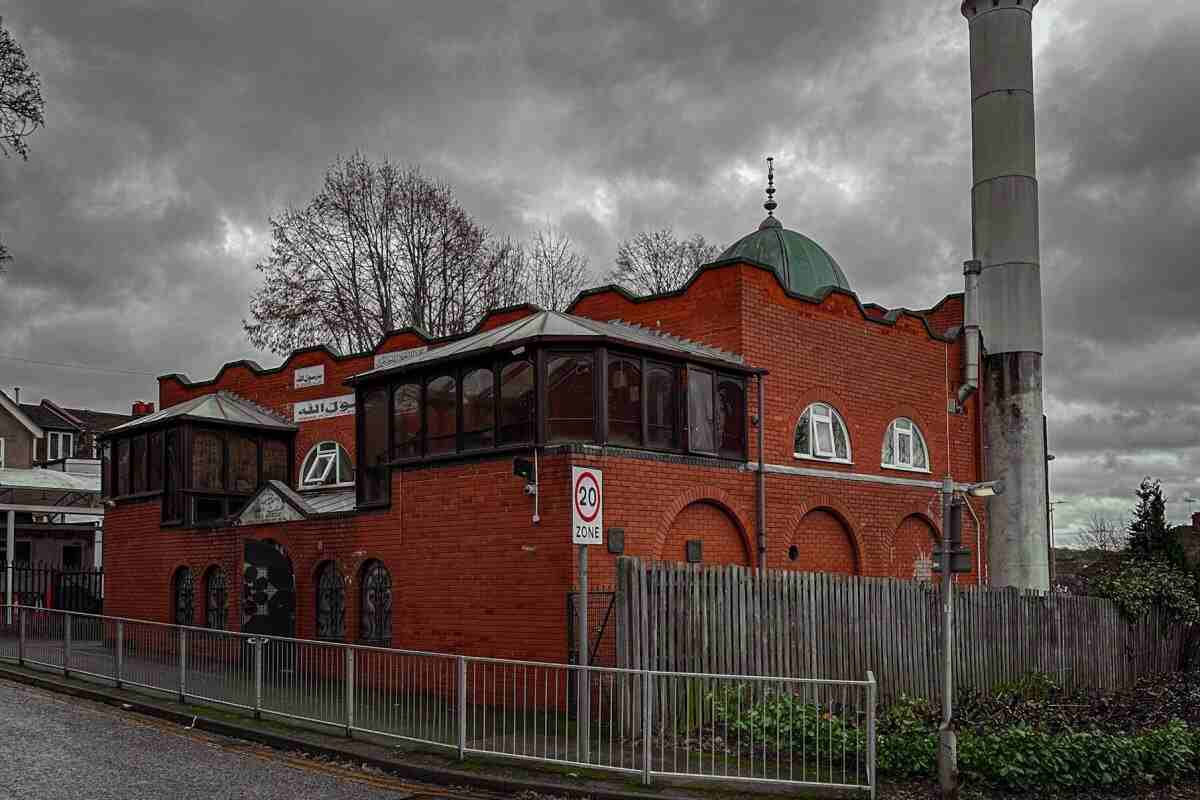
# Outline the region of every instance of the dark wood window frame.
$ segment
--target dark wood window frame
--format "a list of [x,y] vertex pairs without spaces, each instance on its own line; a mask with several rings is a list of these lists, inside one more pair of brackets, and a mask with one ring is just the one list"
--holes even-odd
[[[360,509],[376,509],[389,507],[391,502],[391,491],[390,468],[393,462],[389,457],[376,467],[387,471],[380,497],[367,499],[364,496],[370,477],[367,461],[367,448],[364,444],[365,436],[366,416],[364,412],[366,394],[373,391],[382,391],[384,395],[385,433],[385,447],[389,456],[392,455],[393,440],[394,386],[390,384],[372,384],[356,391],[355,449],[356,469],[356,506]],[[422,394],[423,420],[424,418],[424,388]]]
[[[501,453],[568,442],[549,440],[547,368],[549,359],[557,355],[588,354],[593,360],[593,436],[588,439],[572,440],[590,444],[608,445],[611,441],[608,414],[608,370],[610,351],[606,345],[588,347],[576,344],[548,342],[524,349],[516,355],[505,352],[409,372],[386,383],[372,383],[357,388],[359,408],[358,436],[362,436],[361,405],[364,392],[386,388],[388,408],[388,437],[391,455],[387,467],[401,467],[414,464],[439,462],[492,453]],[[727,380],[735,380],[744,388],[749,385],[748,374],[627,348],[613,348],[611,359],[628,359],[638,363],[641,374],[641,445],[613,442],[614,446],[654,452],[689,453],[728,460],[743,460],[748,452],[749,422],[743,425],[741,452],[736,454],[720,446],[720,384]],[[527,360],[533,367],[534,403],[531,440],[517,442],[501,442],[503,370],[511,364]],[[465,445],[463,398],[464,377],[481,368],[490,369],[493,379],[493,445],[468,449]],[[428,444],[428,387],[431,381],[448,375],[455,380],[456,445],[454,450],[430,454]],[[712,375],[714,449],[698,451],[691,447],[689,432],[689,370],[698,370]],[[650,443],[650,372],[660,368],[672,373],[674,416],[671,447]],[[395,393],[403,384],[420,386],[420,431],[418,453],[398,456],[395,446]],[[359,506],[370,508],[389,505],[389,499],[365,504]]]
[[[103,477],[106,482],[105,495],[114,500],[131,501],[162,497],[161,524],[165,526],[206,527],[218,522],[197,522],[195,512],[195,498],[203,498],[221,503],[221,518],[235,513],[239,504],[244,504],[265,483],[263,451],[268,441],[279,441],[286,445],[289,476],[294,462],[294,435],[269,433],[261,430],[213,425],[198,425],[185,423],[171,424],[108,439],[112,456]],[[195,487],[192,466],[192,439],[197,432],[210,432],[221,438],[222,461],[220,489],[203,489]],[[230,450],[230,436],[242,436],[255,441],[257,482],[250,492],[234,492],[229,487],[231,475]],[[142,450],[142,469],[146,484],[144,491],[132,492],[134,439],[139,438],[146,443]],[[118,454],[123,443],[130,453],[124,477],[131,489],[125,494],[118,493],[121,478]],[[167,458],[168,443],[173,437],[175,445],[175,461],[172,465]],[[157,465],[157,481],[151,483],[151,465]]]

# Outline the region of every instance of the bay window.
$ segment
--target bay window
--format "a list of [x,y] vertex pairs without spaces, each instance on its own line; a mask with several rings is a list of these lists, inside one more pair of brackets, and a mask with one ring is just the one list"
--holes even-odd
[[594,355],[592,351],[568,353],[551,353],[546,360],[547,439],[551,442],[580,441],[595,441],[594,378]]

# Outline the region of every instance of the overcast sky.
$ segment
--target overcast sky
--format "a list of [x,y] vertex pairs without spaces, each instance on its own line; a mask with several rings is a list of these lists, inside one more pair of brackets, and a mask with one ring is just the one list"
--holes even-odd
[[[618,240],[661,225],[726,244],[754,228],[762,215],[763,156],[775,155],[782,222],[820,241],[839,261],[863,301],[925,308],[961,286],[961,262],[970,256],[968,31],[955,0],[556,2],[347,2],[335,13],[328,2],[79,2],[75,0],[0,0],[0,14],[43,78],[47,125],[31,139],[31,159],[0,162],[0,232],[15,258],[0,281],[0,354],[148,373],[90,372],[0,360],[0,386],[21,385],[23,397],[120,410],[136,398],[155,399],[154,374],[175,370],[206,379],[225,361],[249,356],[271,366],[279,360],[249,347],[240,324],[269,243],[268,215],[311,197],[331,160],[353,150],[417,165],[453,183],[463,205],[491,230],[520,237],[549,222],[569,232],[599,275],[608,269]],[[1200,112],[1200,7],[1191,0],[1043,0],[1034,17],[1043,282],[1047,317],[1046,389],[1058,531],[1066,537],[1094,511],[1124,518],[1144,474],[1163,478],[1173,520],[1188,517],[1187,496],[1200,497]]]

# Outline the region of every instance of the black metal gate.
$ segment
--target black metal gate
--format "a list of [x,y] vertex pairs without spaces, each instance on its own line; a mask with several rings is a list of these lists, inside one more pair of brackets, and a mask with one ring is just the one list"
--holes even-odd
[[[39,564],[17,563],[12,566],[13,590],[13,602],[20,605],[52,608],[91,614],[101,614],[103,610],[103,570],[63,570],[57,567]],[[0,604],[5,600],[7,589],[7,564],[0,560]]]
[[[589,665],[611,667],[616,666],[615,636],[609,625],[615,626],[614,615],[615,591],[590,591],[588,595]],[[577,628],[578,617],[577,612],[578,593],[570,592],[567,596],[567,617],[568,663],[579,663]]]
[[244,633],[289,637],[295,636],[295,580],[292,564],[282,546],[270,540],[246,540],[244,547],[244,567],[242,609],[242,629]]

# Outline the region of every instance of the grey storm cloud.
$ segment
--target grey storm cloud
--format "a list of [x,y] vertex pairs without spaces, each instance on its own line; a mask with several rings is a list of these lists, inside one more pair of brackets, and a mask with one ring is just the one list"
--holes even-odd
[[[268,216],[310,197],[330,161],[353,150],[415,164],[453,184],[465,206],[494,233],[521,237],[547,222],[563,227],[586,253],[599,283],[622,237],[663,225],[725,244],[755,227],[762,213],[763,156],[776,155],[781,219],[829,248],[864,301],[921,309],[961,286],[961,261],[970,256],[970,135],[967,30],[955,0],[796,3],[671,0],[660,2],[351,3],[115,2],[0,0],[0,13],[43,78],[48,126],[33,137],[30,161],[0,162],[0,232],[15,258],[0,283],[0,353],[148,373],[137,375],[58,369],[1,360],[0,384],[75,402],[118,408],[154,394],[153,374],[178,370],[204,378],[235,357],[276,358],[250,349],[239,326],[269,243]],[[1200,133],[1194,99],[1200,95],[1200,8],[1187,0],[1132,4],[1116,0],[1041,2],[1034,20],[1043,273],[1047,320],[1046,387],[1055,496],[1066,500],[1056,515],[1069,530],[1094,510],[1126,509],[1143,473],[1164,477],[1178,517],[1200,466],[1199,264]]]

